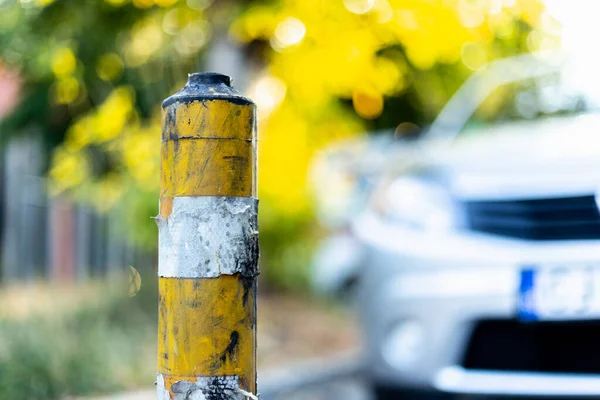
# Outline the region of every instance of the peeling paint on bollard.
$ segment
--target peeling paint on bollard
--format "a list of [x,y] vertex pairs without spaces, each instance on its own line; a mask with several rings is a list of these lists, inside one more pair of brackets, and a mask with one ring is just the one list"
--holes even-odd
[[168,219],[158,216],[159,236],[159,276],[164,277],[197,278],[215,278],[223,274],[232,275],[237,273],[245,277],[255,277],[258,273],[258,238],[257,215],[258,201],[252,198],[216,197],[209,196],[205,197],[177,197],[173,199],[172,212]]
[[159,373],[157,381],[158,391],[159,395],[158,400],[245,400],[248,396],[243,393],[239,388],[238,378],[234,376],[208,377],[198,377],[194,380],[182,380],[174,382],[171,387],[174,397],[170,397],[170,392],[164,387],[164,378]]
[[232,88],[228,76],[212,73],[190,75],[186,87],[163,102],[163,117],[160,213],[155,219],[159,228],[159,328],[157,396],[158,400],[231,400],[255,398],[256,388],[256,280],[258,273],[258,233],[256,187],[256,133],[255,104]]

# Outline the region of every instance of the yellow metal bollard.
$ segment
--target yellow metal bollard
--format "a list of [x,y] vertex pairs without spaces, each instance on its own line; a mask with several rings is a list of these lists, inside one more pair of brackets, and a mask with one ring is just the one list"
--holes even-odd
[[256,280],[258,273],[258,241],[256,185],[256,124],[254,103],[231,87],[230,77],[215,73],[190,74],[186,87],[163,101],[163,116],[160,213],[156,219],[159,227],[159,292],[158,371],[157,389],[158,399],[221,400],[255,398],[256,388]]

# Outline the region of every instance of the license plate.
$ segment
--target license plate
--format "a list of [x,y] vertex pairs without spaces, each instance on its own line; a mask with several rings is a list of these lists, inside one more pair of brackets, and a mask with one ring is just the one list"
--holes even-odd
[[600,318],[600,266],[579,266],[568,267],[526,267],[521,270],[518,307],[518,313],[521,320],[527,321],[550,320],[571,320]]

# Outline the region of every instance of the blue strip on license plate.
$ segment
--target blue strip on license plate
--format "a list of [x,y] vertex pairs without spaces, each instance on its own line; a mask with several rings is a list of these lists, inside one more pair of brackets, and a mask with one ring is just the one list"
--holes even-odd
[[535,311],[534,298],[534,289],[535,269],[531,268],[525,268],[521,270],[518,304],[518,315],[520,320],[525,321],[535,321],[539,319]]

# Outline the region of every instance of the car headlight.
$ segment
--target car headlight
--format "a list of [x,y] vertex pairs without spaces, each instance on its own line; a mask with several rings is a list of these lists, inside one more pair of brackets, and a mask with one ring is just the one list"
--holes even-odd
[[446,190],[438,184],[413,177],[400,177],[390,184],[383,194],[383,211],[386,216],[400,223],[405,224],[412,228],[436,231],[444,231],[456,227],[458,223],[458,213],[454,202]]

